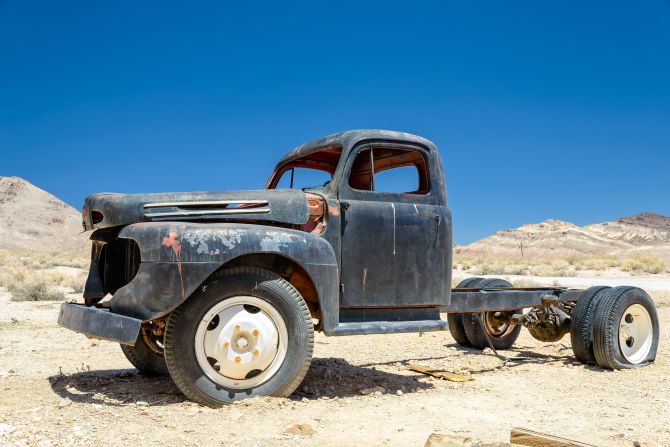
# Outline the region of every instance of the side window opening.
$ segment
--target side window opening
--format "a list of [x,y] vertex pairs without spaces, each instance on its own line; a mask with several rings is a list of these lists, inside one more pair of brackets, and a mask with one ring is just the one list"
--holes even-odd
[[429,191],[429,185],[427,167],[427,163],[424,156],[421,152],[414,150],[391,148],[372,148],[363,150],[358,153],[350,171],[349,186],[354,189],[387,193],[412,194],[426,195]]

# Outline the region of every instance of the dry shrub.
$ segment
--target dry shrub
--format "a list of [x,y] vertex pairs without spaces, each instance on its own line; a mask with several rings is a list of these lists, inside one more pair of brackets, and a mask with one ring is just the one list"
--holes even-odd
[[523,261],[518,257],[488,257],[484,255],[476,255],[456,253],[454,263],[469,274],[476,275],[494,275],[498,274],[507,275],[558,276],[562,277],[575,275],[579,271],[585,270],[604,271],[611,269],[618,269],[636,274],[657,274],[668,270],[668,264],[663,259],[656,256],[645,254],[639,254],[627,259],[623,260],[614,255],[589,256],[569,255],[560,258],[548,256],[542,256],[526,257]]
[[19,265],[36,269],[46,269],[61,266],[85,269],[88,265],[89,261],[87,257],[79,255],[55,252],[36,252],[32,251],[18,252],[4,250],[0,250],[0,266]]
[[615,256],[611,255],[604,255],[600,257],[595,257],[583,259],[579,264],[585,269],[590,270],[601,271],[606,270],[610,268],[619,268],[621,264],[621,260]]
[[17,284],[21,284],[29,278],[34,273],[33,269],[27,268],[21,265],[9,265],[11,266],[6,266],[0,269],[0,287],[5,287],[9,289]]
[[640,274],[644,273],[655,274],[661,273],[665,271],[667,267],[666,261],[656,256],[644,254],[638,254],[624,261],[621,266],[622,270],[636,274]]
[[62,266],[84,268],[87,261],[82,258],[73,258],[68,254],[48,253],[29,253],[17,254],[0,249],[0,287],[5,287],[13,296],[13,300],[22,301],[64,300],[63,290],[71,289],[76,293],[82,293],[87,273],[64,271],[54,268]]
[[12,296],[12,301],[62,301],[65,297],[63,292],[56,289],[48,275],[44,275],[37,272],[32,273],[24,276],[22,280],[16,280],[7,287]]
[[85,271],[75,276],[71,276],[68,281],[67,286],[71,288],[74,293],[82,293],[84,290],[85,283],[88,275]]

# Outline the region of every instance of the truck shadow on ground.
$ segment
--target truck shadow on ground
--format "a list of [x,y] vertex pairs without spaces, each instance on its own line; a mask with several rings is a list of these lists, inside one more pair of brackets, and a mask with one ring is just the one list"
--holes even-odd
[[[571,347],[566,345],[557,346],[553,344],[549,344],[544,347],[558,352],[548,353],[539,352],[530,346],[519,346],[504,350],[497,351],[502,358],[496,359],[500,362],[493,367],[483,368],[473,368],[470,372],[473,374],[478,374],[490,372],[503,368],[512,368],[534,364],[551,365],[551,364],[567,366],[579,367],[596,372],[607,372],[608,370],[602,368],[595,364],[583,364],[575,358]],[[457,344],[445,345],[457,349],[466,355],[479,356],[488,356],[496,358],[492,351],[489,348],[484,351],[476,349],[461,346]]]
[[[143,375],[134,369],[114,369],[112,370],[90,370],[67,374],[62,373],[49,377],[51,388],[59,396],[72,402],[113,406],[121,406],[133,404],[151,406],[161,406],[182,403],[186,400],[169,377],[151,377]],[[371,392],[381,392],[385,394],[395,394],[399,389],[403,394],[416,392],[432,388],[432,384],[419,381],[420,375],[403,375],[378,370],[371,366],[366,367],[353,365],[340,358],[315,358],[302,384],[289,399],[348,398]]]

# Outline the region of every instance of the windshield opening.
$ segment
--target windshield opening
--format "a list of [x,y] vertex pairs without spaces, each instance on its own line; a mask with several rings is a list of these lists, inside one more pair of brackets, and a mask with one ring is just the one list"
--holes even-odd
[[287,162],[277,167],[270,178],[266,187],[268,189],[304,189],[321,188],[326,186],[331,181],[341,155],[341,146],[326,146],[314,150],[307,154],[299,158]]

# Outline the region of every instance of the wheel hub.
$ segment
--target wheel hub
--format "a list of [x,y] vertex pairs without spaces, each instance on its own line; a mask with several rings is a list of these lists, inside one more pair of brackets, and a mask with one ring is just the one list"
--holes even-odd
[[484,312],[484,323],[485,329],[489,335],[493,338],[504,336],[512,326],[500,319],[506,315],[500,312]]
[[651,318],[645,307],[639,304],[633,304],[626,309],[621,318],[619,328],[619,344],[621,352],[624,358],[633,364],[638,364],[644,361],[651,349],[653,338],[653,328]]
[[265,301],[255,297],[235,297],[223,301],[214,306],[203,318],[196,333],[196,356],[200,365],[208,376],[222,385],[233,387],[248,387],[255,386],[268,379],[281,364],[286,353],[287,330],[277,310]]

